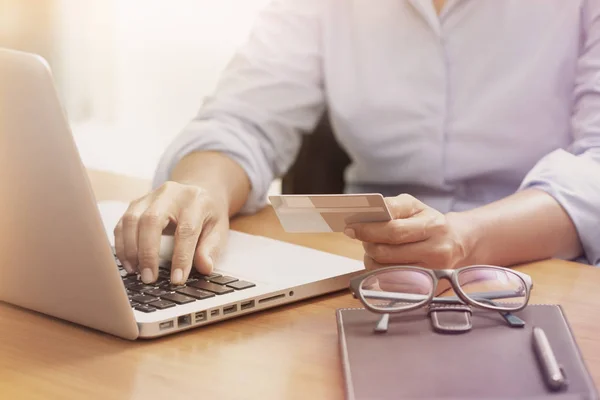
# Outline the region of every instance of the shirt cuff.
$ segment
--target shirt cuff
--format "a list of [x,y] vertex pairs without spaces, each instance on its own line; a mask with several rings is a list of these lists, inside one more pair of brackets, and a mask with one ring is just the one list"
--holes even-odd
[[239,134],[237,130],[232,130],[231,126],[214,121],[201,120],[192,122],[170,145],[160,159],[152,183],[152,188],[155,189],[170,179],[173,168],[187,155],[196,151],[214,151],[222,153],[238,163],[246,173],[252,186],[248,199],[240,211],[240,214],[251,214],[256,212],[267,205],[267,194],[272,178],[272,172],[265,158],[253,156],[253,154],[261,154],[262,150],[259,143],[250,135]]
[[559,149],[542,158],[537,164],[527,175],[518,189],[523,190],[532,188],[542,190],[552,196],[565,210],[573,222],[575,226],[587,260],[592,265],[600,266],[600,164],[585,154],[577,156],[564,150]]

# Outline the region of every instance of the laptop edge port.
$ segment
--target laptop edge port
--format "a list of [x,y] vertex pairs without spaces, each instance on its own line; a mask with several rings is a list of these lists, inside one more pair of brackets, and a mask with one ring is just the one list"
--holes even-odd
[[168,321],[162,322],[159,324],[159,330],[163,330],[170,329],[174,327],[174,321],[172,320]]
[[186,314],[188,315],[183,315],[178,317],[177,321],[178,323],[178,327],[185,327],[191,325],[192,321],[191,314]]
[[251,301],[247,301],[242,303],[241,302],[240,309],[243,310],[249,309],[254,307],[255,303],[255,301],[253,300],[249,300]]
[[195,313],[195,322],[197,323],[203,321],[207,319],[207,312],[205,311],[201,311],[203,312],[199,312]]
[[223,309],[223,315],[233,313],[237,311],[237,305],[235,304],[227,307],[225,307]]

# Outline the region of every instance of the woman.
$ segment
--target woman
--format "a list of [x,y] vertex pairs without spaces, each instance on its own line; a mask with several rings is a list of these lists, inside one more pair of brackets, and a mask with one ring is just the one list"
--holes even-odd
[[192,266],[205,273],[210,272],[226,237],[231,215],[254,212],[265,205],[266,192],[273,178],[284,174],[298,151],[302,134],[310,132],[326,107],[339,140],[353,161],[346,174],[347,192],[384,192],[395,219],[391,222],[348,226],[346,234],[363,242],[368,269],[387,264],[416,264],[432,268],[448,268],[477,263],[508,265],[552,257],[587,260],[591,265],[600,263],[600,0],[497,1],[493,0],[381,0],[278,0],[270,4],[261,14],[249,38],[225,70],[214,95],[206,101],[198,115],[165,152],[157,171],[153,192],[132,203],[115,230],[117,254],[129,271],[139,270],[145,283],[156,280],[161,231],[176,226],[171,281],[184,282]]

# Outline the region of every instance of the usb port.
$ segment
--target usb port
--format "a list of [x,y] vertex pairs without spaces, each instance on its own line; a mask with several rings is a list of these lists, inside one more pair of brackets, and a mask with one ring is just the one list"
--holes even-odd
[[254,307],[255,303],[255,301],[253,300],[249,300],[251,301],[243,302],[240,306],[241,310],[244,310],[249,309]]
[[174,321],[172,320],[168,321],[166,321],[159,324],[159,330],[164,330],[169,329],[174,327]]
[[231,305],[233,306],[224,307],[223,310],[223,314],[229,314],[237,311],[237,305]]
[[178,327],[183,327],[191,325],[191,314],[187,314],[189,315],[185,315],[178,317]]
[[220,312],[220,310],[219,309],[215,309],[210,312],[210,314],[211,318],[219,316]]
[[195,321],[196,323],[199,322],[206,320],[207,316],[207,312],[205,311],[201,311],[203,312],[197,312],[195,315]]

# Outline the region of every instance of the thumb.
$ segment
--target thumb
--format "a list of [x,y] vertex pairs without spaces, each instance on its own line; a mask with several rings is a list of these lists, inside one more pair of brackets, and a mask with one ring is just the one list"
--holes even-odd
[[409,218],[419,213],[428,208],[427,206],[416,198],[410,195],[406,194],[401,194],[394,197],[386,197],[385,200],[387,206],[391,214],[393,219],[400,219]]
[[199,243],[196,249],[194,260],[194,265],[197,271],[205,275],[209,275],[214,270],[215,264],[225,247],[228,235],[229,227],[227,223],[218,223],[212,226],[205,227],[199,239]]

